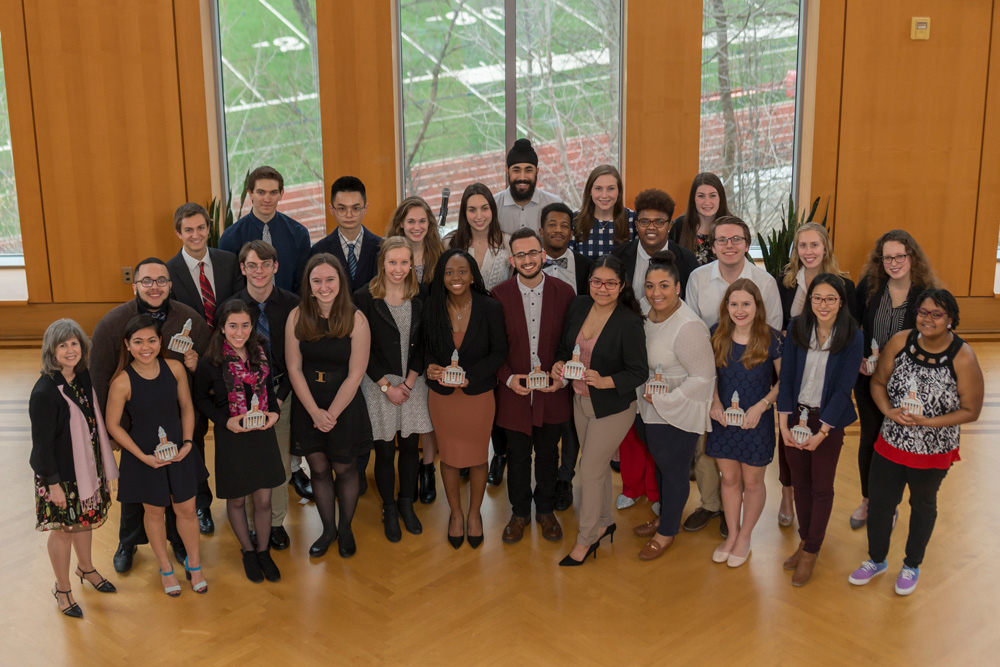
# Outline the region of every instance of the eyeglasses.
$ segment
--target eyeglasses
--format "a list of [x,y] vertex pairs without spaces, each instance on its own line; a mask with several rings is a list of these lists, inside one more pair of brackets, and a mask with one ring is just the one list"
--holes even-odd
[[339,216],[346,217],[355,217],[361,215],[367,205],[356,205],[352,207],[343,206],[342,204],[337,206],[331,206],[332,210]]
[[889,256],[883,256],[882,261],[884,265],[901,264],[908,258],[909,254],[899,254],[901,255]]
[[735,236],[731,237],[715,237],[715,244],[722,246],[727,245],[731,243],[735,246],[743,244],[746,240],[746,238],[741,236]]
[[250,262],[251,263],[244,263],[244,266],[247,271],[254,274],[257,270],[270,271],[273,267],[275,263],[271,260],[265,260],[259,264]]
[[811,296],[811,303],[814,305],[823,305],[832,306],[837,304],[840,300],[840,296],[834,296],[824,297],[816,295]]
[[665,226],[670,223],[670,220],[662,218],[653,219],[643,218],[636,219],[637,226],[643,228],[648,227],[651,223],[656,229],[661,229]]
[[543,254],[543,250],[530,250],[532,251],[515,253],[511,256],[518,261],[522,261],[527,258],[536,259],[539,255]]
[[934,320],[937,321],[946,316],[947,314],[946,312],[937,310],[933,311],[928,310],[924,308],[918,308],[916,312],[918,316],[923,317],[929,317]]
[[621,285],[620,281],[614,279],[608,280],[603,280],[596,278],[591,278],[589,281],[590,286],[595,289],[599,289],[603,286],[609,290],[615,290]]
[[154,279],[147,277],[140,280],[136,281],[137,284],[141,284],[143,287],[148,288],[152,287],[154,284],[160,287],[164,287],[168,285],[170,281],[168,277],[161,277]]

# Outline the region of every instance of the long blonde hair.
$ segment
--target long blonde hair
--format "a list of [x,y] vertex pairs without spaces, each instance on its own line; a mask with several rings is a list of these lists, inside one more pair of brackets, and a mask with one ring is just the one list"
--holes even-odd
[[400,249],[406,249],[409,253],[411,268],[404,280],[404,298],[410,300],[419,294],[419,285],[413,265],[413,252],[408,240],[402,236],[391,236],[383,240],[377,262],[377,274],[369,283],[369,290],[374,299],[384,299],[386,295],[386,282],[385,261],[389,251]]
[[848,277],[848,273],[840,269],[833,252],[832,243],[827,230],[823,225],[815,222],[806,222],[797,229],[793,241],[789,263],[785,267],[785,275],[782,280],[785,287],[792,288],[797,286],[797,274],[801,267],[801,261],[798,254],[797,247],[800,236],[803,232],[812,231],[818,234],[824,247],[824,254],[819,273],[830,273],[844,278]]
[[412,196],[404,199],[399,205],[391,217],[386,233],[386,237],[401,236],[405,238],[403,223],[410,210],[415,207],[422,207],[428,219],[428,230],[423,240],[423,259],[424,271],[421,283],[429,284],[433,276],[435,266],[440,255],[444,252],[445,248],[440,236],[437,218],[428,204],[422,197]]

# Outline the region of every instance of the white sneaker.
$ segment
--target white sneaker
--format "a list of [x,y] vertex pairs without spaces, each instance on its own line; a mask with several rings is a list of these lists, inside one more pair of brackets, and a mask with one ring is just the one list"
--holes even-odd
[[621,510],[632,506],[636,504],[636,500],[628,497],[624,494],[620,494],[617,499],[616,504],[617,509]]

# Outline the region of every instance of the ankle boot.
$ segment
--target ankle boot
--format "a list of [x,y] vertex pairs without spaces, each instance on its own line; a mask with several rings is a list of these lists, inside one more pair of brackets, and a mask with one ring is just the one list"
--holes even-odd
[[420,489],[419,494],[420,503],[427,504],[433,502],[436,498],[436,482],[435,473],[436,469],[433,463],[427,464],[421,463],[418,476]]
[[386,537],[389,541],[394,543],[400,541],[402,536],[399,521],[399,511],[395,502],[383,503],[382,514],[382,519],[384,526],[384,532]]
[[397,503],[399,516],[408,532],[417,536],[422,533],[422,525],[414,511],[413,502],[412,498],[399,497]]
[[275,582],[280,581],[281,576],[278,568],[272,559],[270,553],[270,548],[257,552],[257,560],[264,577],[270,582]]
[[792,585],[798,587],[803,586],[809,582],[813,573],[818,554],[813,554],[808,552],[802,551],[801,555],[794,573],[792,577]]
[[256,552],[252,551],[241,551],[244,570],[248,580],[255,583],[261,583],[264,579],[264,574],[259,563]]
[[788,570],[795,570],[799,562],[802,552],[803,554],[804,541],[800,541],[799,545],[794,553],[783,562],[783,569]]

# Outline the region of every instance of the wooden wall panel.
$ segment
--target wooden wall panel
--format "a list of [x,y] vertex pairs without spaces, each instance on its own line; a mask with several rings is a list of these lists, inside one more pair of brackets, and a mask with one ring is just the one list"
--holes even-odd
[[[993,296],[994,280],[997,267],[997,243],[1000,232],[1000,0],[994,0],[986,106],[983,116],[985,122],[982,144],[982,157],[979,175],[979,196],[976,214],[973,257],[969,288],[972,296]],[[1000,316],[997,321],[1000,328]]]
[[[840,264],[856,276],[876,234],[898,226],[909,230],[927,251],[944,284],[958,296],[969,294],[969,263],[973,247],[992,14],[992,0],[923,0],[917,9],[910,0],[883,0],[877,3],[848,1],[844,42],[843,83],[837,180],[837,225],[836,248]],[[910,18],[915,14],[932,17],[930,41],[910,41]]]
[[[396,207],[400,190],[397,180],[396,149],[392,1],[341,0],[337,2],[320,2],[316,3],[324,179],[326,193],[335,179],[346,174],[356,176],[365,183],[369,205],[365,225],[381,235]],[[332,230],[337,225],[327,206],[327,229]]]
[[699,170],[700,109],[703,6],[702,0],[630,0],[626,5],[624,99],[624,138],[623,175],[627,205],[631,206],[637,193],[646,188],[655,187],[668,191],[677,203],[676,215],[684,211],[692,179]]
[[38,168],[41,181],[53,299],[58,302],[108,302],[129,299],[132,290],[121,282],[120,269],[146,256],[174,254],[177,243],[171,226],[173,208],[187,199],[172,0],[43,0],[25,4],[25,24],[37,134]]

